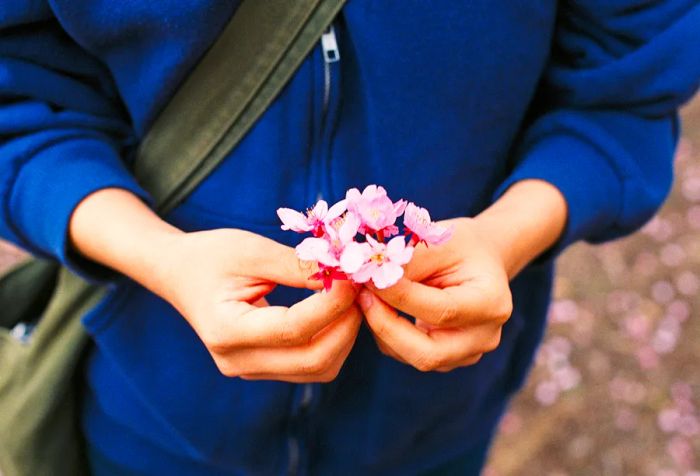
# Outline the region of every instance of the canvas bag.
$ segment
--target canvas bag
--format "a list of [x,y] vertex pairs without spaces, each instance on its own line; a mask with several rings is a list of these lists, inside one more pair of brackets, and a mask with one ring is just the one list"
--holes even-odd
[[[205,178],[236,145],[275,98],[343,6],[345,0],[247,0],[241,4],[220,36],[159,115],[139,147],[135,162],[135,176],[153,198],[157,212],[163,215],[173,208]],[[80,364],[90,340],[79,319],[105,296],[106,290],[89,284],[52,262],[32,259],[16,267],[0,279],[0,474],[7,476],[79,475],[88,473],[79,425]],[[36,327],[28,341],[22,342],[10,334],[10,330],[19,322],[35,323]]]

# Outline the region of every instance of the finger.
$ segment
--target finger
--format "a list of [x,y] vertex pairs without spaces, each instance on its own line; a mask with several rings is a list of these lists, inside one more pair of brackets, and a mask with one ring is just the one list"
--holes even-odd
[[318,292],[288,308],[280,306],[272,306],[261,308],[244,303],[233,304],[233,318],[225,318],[217,330],[217,335],[211,337],[209,348],[220,353],[239,347],[271,346],[293,346],[308,343],[314,335],[345,313],[348,308],[353,306],[356,292],[353,286],[347,282],[335,282],[330,292]]
[[322,288],[322,284],[317,280],[309,279],[316,271],[315,267],[308,263],[300,261],[296,255],[294,248],[287,246],[265,237],[255,236],[255,240],[265,240],[264,244],[257,243],[251,244],[252,248],[260,251],[246,256],[242,260],[245,270],[255,276],[263,278],[276,283],[292,287],[312,289],[317,290]]
[[434,370],[438,372],[444,373],[449,372],[458,368],[474,365],[480,361],[484,354],[476,354],[469,357],[459,362],[457,362],[450,366],[440,367]]
[[421,320],[416,318],[415,321],[415,326],[424,332],[427,333],[432,330],[437,328],[437,327],[433,325]]
[[327,374],[328,370],[339,370],[339,366],[335,367],[339,359],[344,360],[355,341],[361,322],[361,314],[355,309],[351,309],[340,318],[325,328],[308,344],[301,346],[281,348],[277,347],[261,347],[236,350],[220,357],[222,369],[226,375],[235,376],[245,375],[249,378],[253,376],[263,376],[274,375],[292,377],[308,376],[318,378]]
[[420,282],[422,281],[435,272],[435,263],[439,253],[442,249],[442,246],[428,248],[424,246],[415,246],[411,261],[404,266],[405,271],[404,276],[411,280]]
[[306,374],[290,375],[275,374],[269,373],[244,374],[239,377],[245,380],[267,380],[284,381],[294,383],[326,383],[335,380],[352,349],[356,340],[356,335],[354,339],[348,341],[347,345],[338,354],[333,360],[326,371],[319,375]]
[[399,355],[392,350],[391,348],[375,335],[373,334],[374,339],[380,351],[385,355],[407,365],[409,363]]
[[413,366],[418,366],[418,356],[431,354],[433,350],[433,343],[430,337],[405,319],[399,316],[395,309],[385,303],[366,289],[360,293],[359,299],[364,315],[376,341],[380,344],[380,348],[386,349],[386,353]]
[[385,289],[378,289],[371,287],[373,292],[388,304],[431,325],[442,327],[464,327],[495,318],[506,312],[510,315],[510,310],[506,309],[507,299],[502,307],[500,301],[491,296],[497,294],[494,290],[487,286],[469,284],[441,289],[403,278],[397,284]]
[[268,281],[261,282],[250,285],[246,285],[238,290],[235,296],[236,299],[254,304],[273,291],[276,286],[276,283],[272,283]]
[[253,305],[254,306],[260,308],[268,307],[270,306],[266,299],[264,298],[260,298],[260,299],[254,302]]
[[434,325],[466,325],[465,318],[471,313],[473,318],[476,319],[479,306],[474,303],[468,303],[469,291],[465,290],[456,294],[448,288],[442,289],[429,286],[404,278],[397,283],[386,289],[371,289],[383,301],[397,309],[415,317],[426,323]]
[[[451,367],[477,353],[483,352],[479,339],[484,339],[484,331],[479,328],[467,331],[463,330],[440,329],[432,331],[426,334],[406,319],[400,317],[393,308],[375,297],[368,308],[365,299],[360,299],[367,322],[375,335],[393,352],[419,370],[428,371],[443,367]],[[488,346],[493,343],[489,339]]]
[[[401,362],[406,363],[399,355],[394,352],[373,332],[371,334],[375,343],[382,354]],[[371,295],[368,299],[364,293],[360,292],[357,299],[358,305],[362,307],[371,305]],[[362,298],[365,302],[361,303],[359,301]]]

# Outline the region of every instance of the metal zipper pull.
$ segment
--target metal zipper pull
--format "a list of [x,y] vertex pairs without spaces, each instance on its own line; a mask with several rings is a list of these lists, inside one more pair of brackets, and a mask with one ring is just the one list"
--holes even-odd
[[324,58],[327,63],[331,63],[336,62],[340,60],[340,55],[335,32],[333,25],[330,25],[328,29],[322,34],[321,40]]

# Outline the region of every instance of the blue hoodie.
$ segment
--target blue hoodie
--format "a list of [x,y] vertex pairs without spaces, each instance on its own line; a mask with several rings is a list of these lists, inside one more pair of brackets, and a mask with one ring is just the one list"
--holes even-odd
[[[597,243],[630,233],[643,224],[663,202],[672,181],[672,158],[678,131],[676,108],[694,92],[700,79],[700,7],[695,0],[518,0],[498,1],[350,0],[334,23],[341,60],[325,64],[321,45],[315,48],[265,115],[208,179],[165,219],[187,231],[226,227],[245,228],[294,246],[299,237],[280,230],[275,211],[280,205],[303,210],[320,196],[334,202],[349,188],[383,184],[393,197],[403,197],[429,208],[438,219],[478,214],[518,179],[539,178],[558,186],[569,204],[569,217],[562,239],[512,281],[515,309],[504,329],[501,345],[475,365],[446,373],[423,373],[381,355],[364,328],[339,377],[333,383],[300,385],[222,377],[194,332],[170,305],[131,281],[116,278],[67,249],[66,229],[72,210],[88,194],[104,187],[121,187],[148,198],[129,172],[134,149],[153,120],[235,11],[236,0],[3,0],[0,9],[0,235],[41,256],[55,258],[89,279],[109,279],[110,293],[83,321],[94,341],[86,363],[83,426],[91,450],[124,474],[221,475],[248,474],[415,474],[453,460],[481,454],[509,397],[521,385],[543,330],[552,279],[553,259],[570,243],[582,239]],[[304,296],[300,291],[282,289],[272,294],[271,303],[289,304]]]

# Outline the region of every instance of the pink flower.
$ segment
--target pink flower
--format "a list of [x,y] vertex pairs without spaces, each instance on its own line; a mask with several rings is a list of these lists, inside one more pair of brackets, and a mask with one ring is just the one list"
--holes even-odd
[[326,227],[330,225],[334,220],[342,215],[347,209],[347,204],[346,200],[342,200],[335,204],[329,209],[327,202],[323,200],[319,200],[315,206],[304,214],[289,208],[278,208],[277,213],[283,224],[281,227],[284,230],[290,230],[301,233],[306,232],[311,232],[317,237],[323,236]]
[[297,257],[303,261],[315,261],[323,265],[332,267],[341,265],[331,247],[329,240],[322,238],[310,237],[305,239],[295,248]]
[[371,236],[366,235],[367,242],[350,244],[345,249],[340,259],[342,270],[351,276],[352,280],[358,283],[366,283],[371,279],[377,288],[384,289],[397,283],[404,274],[403,265],[409,262],[413,254],[413,247],[407,246],[402,236],[393,237],[386,245],[375,240]]
[[348,279],[347,275],[336,267],[327,267],[321,264],[319,266],[319,271],[311,276],[310,279],[322,281],[325,291],[331,291],[333,280],[346,280]]
[[357,214],[361,221],[360,233],[377,233],[381,237],[394,235],[398,233],[398,228],[395,224],[396,219],[403,213],[406,206],[406,201],[400,200],[395,203],[387,196],[387,192],[383,187],[375,185],[368,185],[361,194],[357,188],[352,188],[346,192],[347,209]]
[[405,208],[404,222],[405,232],[407,235],[412,234],[411,240],[411,244],[414,245],[420,242],[427,244],[439,245],[445,242],[452,236],[453,226],[448,227],[432,222],[428,211],[424,208],[418,207],[413,203],[409,203]]
[[334,280],[345,280],[348,278],[346,273],[339,269],[339,262],[329,240],[322,238],[307,238],[295,248],[297,257],[304,261],[314,261],[318,263],[319,271],[310,276],[310,279],[322,281],[325,290],[330,291]]
[[322,281],[326,291],[331,289],[333,280],[348,280],[347,274],[339,269],[339,258],[347,245],[355,243],[354,239],[360,224],[359,219],[351,212],[342,217],[336,217],[329,223],[324,226],[325,233],[322,238],[306,238],[296,248],[296,254],[302,261],[316,261],[320,270],[309,278]]
[[329,241],[330,250],[336,258],[340,258],[343,251],[349,244],[355,243],[354,239],[358,231],[361,224],[360,219],[352,212],[348,212],[343,217],[339,217],[333,220],[326,228],[326,235],[323,237]]

